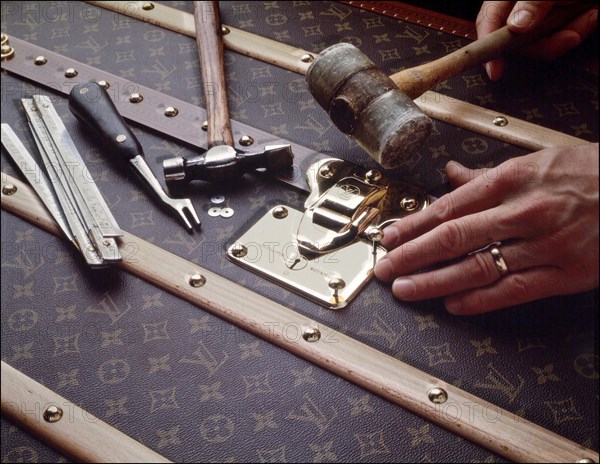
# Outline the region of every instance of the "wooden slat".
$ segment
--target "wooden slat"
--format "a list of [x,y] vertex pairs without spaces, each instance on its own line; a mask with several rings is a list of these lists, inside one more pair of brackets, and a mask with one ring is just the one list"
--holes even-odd
[[[585,457],[598,462],[598,454],[558,435],[434,377],[277,303],[126,232],[122,242],[135,247],[137,251],[134,257],[125,259],[119,267],[213,314],[285,349],[351,382],[387,399],[393,403],[436,423],[504,457],[520,462],[574,462]],[[59,228],[31,189],[21,182],[2,173],[2,187],[9,182],[18,187],[13,195],[2,194],[1,207],[55,234],[59,234]],[[434,404],[428,400],[428,393],[433,386],[445,389],[449,400],[443,404]],[[316,327],[322,334],[318,342],[306,342],[302,336],[303,330]],[[202,287],[195,288],[188,285],[189,277],[200,273],[207,281]]]
[[[76,462],[129,462],[133,463],[146,462],[166,463],[170,461],[119,431],[63,397],[30,378],[3,361],[1,361],[1,407],[2,415],[30,432]],[[63,417],[56,422],[47,422],[42,416],[48,406],[56,406],[62,409]]]
[[[492,122],[498,113],[430,90],[414,101],[428,116],[465,129],[534,151],[550,147],[579,145],[589,143],[588,141],[528,122],[517,118],[507,117],[509,124],[505,126],[497,126]],[[223,38],[225,45],[228,49],[300,74],[305,74],[310,63],[302,63],[301,57],[311,52],[280,43],[273,40],[228,26],[232,32]],[[195,28],[192,14],[156,3],[153,9],[145,11],[142,7],[145,2],[90,1],[89,3],[195,38]]]

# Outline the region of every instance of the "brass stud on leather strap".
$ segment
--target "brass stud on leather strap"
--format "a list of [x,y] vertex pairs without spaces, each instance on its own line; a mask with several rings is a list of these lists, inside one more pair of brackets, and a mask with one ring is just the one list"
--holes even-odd
[[495,125],[501,127],[506,126],[508,123],[508,121],[506,117],[502,116],[498,116],[494,118],[493,123]]
[[247,252],[247,247],[239,243],[237,243],[231,248],[231,253],[234,257],[239,258],[246,256]]
[[103,80],[101,80],[97,82],[98,84],[99,85],[105,89],[107,89],[111,86],[110,85],[107,81]]
[[203,122],[201,127],[203,131],[207,131],[208,129],[208,121],[205,121]]
[[129,97],[129,101],[132,103],[138,103],[142,101],[143,100],[143,96],[141,94],[137,93],[132,93]]
[[1,46],[1,60],[3,61],[11,59],[14,55],[14,50],[10,45],[6,44],[5,44]]
[[46,57],[40,55],[35,58],[34,63],[35,65],[40,66],[46,64],[48,60],[47,59]]
[[314,56],[311,54],[307,54],[309,53],[302,55],[300,59],[301,59],[302,62],[306,63],[310,63],[314,60]]
[[250,136],[249,135],[245,135],[241,137],[239,141],[240,145],[245,146],[249,146],[253,144],[254,143],[254,139]]
[[201,287],[206,284],[206,279],[203,275],[199,274],[193,274],[189,279],[189,285],[196,288]]
[[173,117],[177,116],[178,112],[177,108],[170,106],[165,109],[164,114],[167,117]]
[[76,70],[73,68],[68,68],[67,70],[66,68],[64,75],[68,78],[73,78],[77,76],[78,74],[77,70]]
[[315,328],[306,328],[303,332],[303,339],[308,342],[315,342],[319,340],[321,336],[319,329]]
[[11,183],[4,185],[4,187],[2,189],[2,193],[6,195],[12,195],[17,192],[17,188],[14,184],[10,184]]
[[148,11],[154,9],[154,4],[150,2],[144,2],[143,6],[142,4],[142,9]]

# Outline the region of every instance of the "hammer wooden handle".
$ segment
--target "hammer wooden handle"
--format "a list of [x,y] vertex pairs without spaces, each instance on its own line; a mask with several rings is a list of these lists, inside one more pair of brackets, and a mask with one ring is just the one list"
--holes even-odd
[[234,146],[231,122],[228,109],[227,92],[224,69],[224,56],[223,43],[221,39],[221,26],[220,15],[217,1],[194,1],[194,17],[196,29],[196,39],[200,62],[204,96],[208,120],[208,147],[223,145]]
[[476,66],[487,62],[498,57],[507,52],[535,42],[545,36],[592,7],[592,3],[580,3],[572,2],[572,4],[554,9],[539,27],[527,33],[513,33],[505,26],[478,40],[437,60],[405,70],[390,76],[393,82],[410,98],[415,99],[441,82]]

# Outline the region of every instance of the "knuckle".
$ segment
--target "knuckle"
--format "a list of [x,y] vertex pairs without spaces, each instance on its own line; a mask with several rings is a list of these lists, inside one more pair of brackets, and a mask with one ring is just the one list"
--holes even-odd
[[445,195],[440,198],[431,206],[432,208],[435,206],[434,210],[434,214],[436,219],[439,223],[444,223],[450,220],[455,218],[456,212],[457,211],[456,202],[452,193],[450,193]]
[[506,296],[511,300],[521,302],[529,301],[531,293],[530,287],[525,280],[521,276],[517,275],[512,275],[508,283],[507,290],[508,295]]
[[464,233],[461,226],[454,221],[449,221],[439,226],[439,243],[443,250],[449,248],[451,249],[462,248],[462,244],[464,243]]
[[468,278],[479,284],[486,284],[495,281],[498,277],[498,271],[496,270],[494,265],[489,258],[488,253],[474,253],[474,258],[471,262]]

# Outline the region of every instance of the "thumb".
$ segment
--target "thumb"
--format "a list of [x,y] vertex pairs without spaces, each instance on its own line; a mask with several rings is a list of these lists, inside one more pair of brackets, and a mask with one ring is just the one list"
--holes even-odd
[[448,180],[453,187],[457,188],[480,176],[484,171],[483,169],[478,169],[474,170],[470,169],[455,161],[451,161],[446,165],[445,169]]
[[514,32],[527,32],[534,29],[540,24],[552,7],[554,2],[548,1],[518,1],[509,16],[507,21],[507,25],[510,30]]

